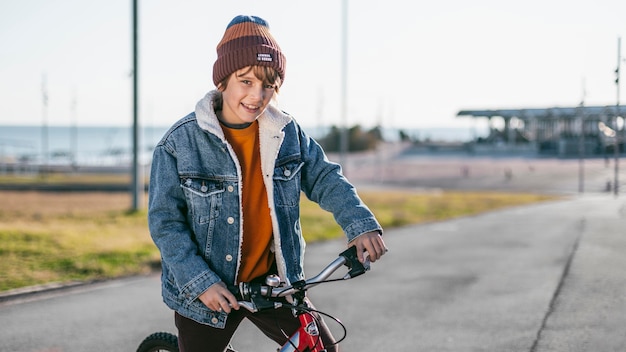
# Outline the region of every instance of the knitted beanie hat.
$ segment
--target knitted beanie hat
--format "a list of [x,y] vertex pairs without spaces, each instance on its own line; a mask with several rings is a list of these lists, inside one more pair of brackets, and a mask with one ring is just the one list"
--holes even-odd
[[285,73],[286,60],[278,44],[269,31],[269,24],[261,18],[254,16],[243,16],[241,15],[236,17],[229,23],[222,39],[217,47],[217,59],[213,68],[213,80],[216,85],[232,73],[242,68],[255,65],[272,67],[276,70],[282,81],[284,81]]

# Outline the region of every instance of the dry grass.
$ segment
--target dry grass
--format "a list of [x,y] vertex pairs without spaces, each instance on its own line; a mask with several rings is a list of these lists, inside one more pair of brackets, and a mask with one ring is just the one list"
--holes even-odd
[[[527,193],[438,191],[431,192],[399,190],[386,190],[384,191],[370,191],[360,192],[360,196],[376,215],[383,228],[387,229],[414,224],[437,221],[463,216],[468,216],[503,208],[557,199],[559,197],[547,195]],[[302,203],[302,227],[308,240],[321,240],[338,237],[342,235],[331,214],[321,210],[315,203],[305,200]]]
[[145,213],[131,213],[126,210],[130,208],[130,196],[122,193],[79,193],[23,192],[0,192],[0,291],[18,287],[52,282],[107,278],[150,271],[159,258],[158,252],[152,243],[147,229]]
[[24,192],[20,191],[1,191],[0,195],[2,199],[0,203],[0,221],[4,222],[13,219],[21,219],[34,220],[38,218],[56,218],[60,216],[85,216],[96,215],[104,212],[117,211],[128,208],[131,206],[129,195],[125,193],[79,192],[44,192],[28,191]]

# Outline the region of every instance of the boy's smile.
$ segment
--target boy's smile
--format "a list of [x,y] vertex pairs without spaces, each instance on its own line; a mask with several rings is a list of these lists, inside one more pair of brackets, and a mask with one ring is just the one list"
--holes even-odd
[[219,119],[228,124],[239,125],[253,122],[262,114],[273,97],[275,92],[275,86],[262,81],[254,75],[254,71],[247,67],[237,71],[231,75],[225,88],[222,92],[223,104],[221,112],[217,111]]

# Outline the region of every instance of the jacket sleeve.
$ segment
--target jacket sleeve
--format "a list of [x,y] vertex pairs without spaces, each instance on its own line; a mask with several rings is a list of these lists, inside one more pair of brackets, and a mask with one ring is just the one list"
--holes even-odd
[[321,208],[332,213],[336,221],[343,230],[350,242],[360,235],[372,231],[379,231],[382,235],[382,228],[371,211],[359,197],[355,188],[342,174],[340,165],[329,161],[321,147],[315,140],[311,138],[298,127],[301,149],[301,154],[304,162],[302,178],[302,187],[303,191],[309,199],[319,204]]
[[159,144],[154,150],[150,179],[149,196],[148,219],[150,234],[154,242],[160,251],[164,271],[172,275],[180,293],[189,301],[194,300],[208,288],[221,280],[209,267],[206,261],[200,256],[200,252],[193,238],[192,230],[187,220],[187,205],[185,197],[180,185],[177,169],[175,150],[164,144]]

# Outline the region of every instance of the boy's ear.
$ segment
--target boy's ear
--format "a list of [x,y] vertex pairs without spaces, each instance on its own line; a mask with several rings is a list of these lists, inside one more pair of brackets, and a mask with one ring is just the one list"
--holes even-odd
[[221,83],[222,82],[218,83],[217,87],[216,87],[218,91],[223,92],[224,90],[223,84]]

